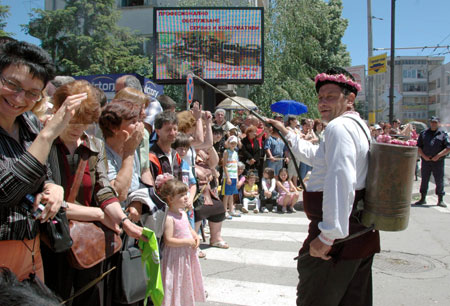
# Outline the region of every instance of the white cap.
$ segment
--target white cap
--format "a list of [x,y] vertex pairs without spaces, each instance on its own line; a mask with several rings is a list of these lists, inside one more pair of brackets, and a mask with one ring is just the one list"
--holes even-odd
[[383,129],[379,126],[381,125],[375,124],[374,123],[374,127],[376,130],[381,129]]
[[234,136],[230,136],[227,141],[229,143],[234,143],[232,142],[237,143],[238,143],[238,141],[237,137],[233,135]]

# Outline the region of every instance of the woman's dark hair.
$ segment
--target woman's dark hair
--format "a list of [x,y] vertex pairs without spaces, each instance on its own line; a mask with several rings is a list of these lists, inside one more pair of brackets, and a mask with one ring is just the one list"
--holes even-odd
[[322,125],[322,130],[324,129],[324,125],[322,121],[319,119],[315,119],[314,122],[313,127],[313,131],[315,132],[317,131],[317,127],[320,125]]
[[41,48],[33,44],[21,41],[12,41],[2,45],[0,53],[0,73],[3,73],[4,69],[12,65],[17,66],[23,65],[29,67],[30,72],[33,77],[43,81],[44,87],[49,81],[53,79],[55,72],[55,68],[53,63],[49,54]]
[[176,103],[172,98],[168,96],[163,94],[163,95],[158,96],[156,99],[159,101],[161,106],[164,111],[169,110],[176,107]]
[[286,126],[287,126],[289,127],[292,121],[297,120],[297,117],[293,115],[289,115],[287,120],[286,122]]
[[289,174],[287,168],[284,168],[280,169],[280,170],[278,174],[278,179],[280,179],[280,177],[281,173],[285,172],[287,174],[287,178],[286,181],[289,180]]
[[101,113],[99,120],[99,125],[102,131],[104,138],[113,137],[114,135],[114,131],[120,128],[121,125],[124,120],[141,120],[141,112],[142,106],[132,102],[124,100],[119,100],[113,99],[110,103],[106,105]]
[[173,149],[180,148],[178,147],[186,148],[191,146],[191,141],[190,137],[186,134],[181,132],[179,132],[172,146]]

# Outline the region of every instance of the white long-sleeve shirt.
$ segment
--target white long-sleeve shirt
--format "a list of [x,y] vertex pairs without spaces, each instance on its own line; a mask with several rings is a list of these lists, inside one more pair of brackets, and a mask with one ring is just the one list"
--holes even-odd
[[[324,133],[324,141],[318,146],[302,139],[296,134],[289,132],[286,139],[291,142],[295,158],[313,167],[307,186],[307,191],[316,192],[323,191],[323,221],[318,224],[321,234],[319,238],[324,243],[330,245],[337,239],[345,238],[349,233],[349,219],[352,209],[356,190],[364,189],[368,169],[369,145],[367,137],[370,133],[366,125],[355,112],[347,112],[329,122]],[[342,116],[352,117],[359,121],[365,132],[361,128],[358,124],[351,119]]]
[[[267,180],[264,178],[262,178],[262,187],[264,191],[268,191],[273,192],[275,190],[276,186],[276,182],[275,178],[270,179],[272,180]],[[269,182],[270,184],[267,183]]]

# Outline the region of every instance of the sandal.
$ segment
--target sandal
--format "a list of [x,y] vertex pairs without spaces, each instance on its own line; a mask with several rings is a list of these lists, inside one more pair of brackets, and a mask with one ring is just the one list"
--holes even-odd
[[210,243],[211,248],[212,247],[215,247],[224,249],[228,249],[229,247],[229,245],[223,240],[219,241],[218,241],[214,243]]
[[201,250],[199,250],[198,255],[199,258],[205,258],[206,256],[206,254]]

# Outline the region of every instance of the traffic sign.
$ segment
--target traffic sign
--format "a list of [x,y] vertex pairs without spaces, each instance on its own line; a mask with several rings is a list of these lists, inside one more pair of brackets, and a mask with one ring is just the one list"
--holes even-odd
[[386,72],[387,62],[387,53],[386,53],[376,56],[370,57],[368,63],[368,75],[372,75]]
[[[394,97],[393,101],[394,103],[398,103],[403,97],[401,93],[396,89],[394,87],[393,93]],[[387,103],[389,103],[389,88],[387,88],[380,97]]]
[[187,75],[186,86],[186,96],[188,105],[190,105],[192,103],[194,94],[194,86],[193,75],[192,73],[188,73]]

